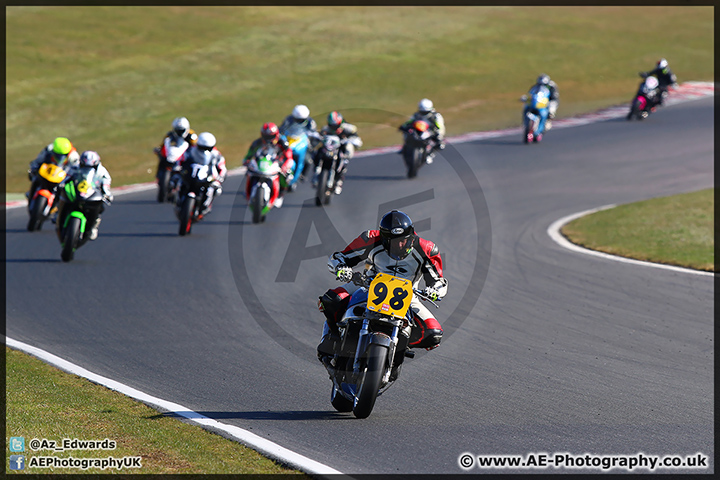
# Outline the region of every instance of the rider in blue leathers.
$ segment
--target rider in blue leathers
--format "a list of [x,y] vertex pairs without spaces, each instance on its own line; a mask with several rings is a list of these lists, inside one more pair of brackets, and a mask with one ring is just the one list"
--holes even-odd
[[[535,84],[531,86],[526,96],[522,98],[531,98],[540,90],[544,88],[548,90],[548,96],[549,100],[547,108],[542,109],[537,112],[540,116],[540,120],[536,134],[539,141],[544,131],[551,128],[551,123],[549,119],[554,118],[559,102],[559,95],[556,83],[551,80],[549,76],[545,74],[539,75]],[[523,118],[531,105],[526,105],[523,112]]]

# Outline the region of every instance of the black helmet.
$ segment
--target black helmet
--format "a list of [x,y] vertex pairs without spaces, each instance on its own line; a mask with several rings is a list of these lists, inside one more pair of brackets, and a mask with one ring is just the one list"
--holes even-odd
[[382,245],[390,257],[396,260],[403,260],[412,250],[415,237],[414,227],[411,219],[404,213],[398,210],[394,210],[385,214],[382,218],[379,225],[379,229],[382,240]]

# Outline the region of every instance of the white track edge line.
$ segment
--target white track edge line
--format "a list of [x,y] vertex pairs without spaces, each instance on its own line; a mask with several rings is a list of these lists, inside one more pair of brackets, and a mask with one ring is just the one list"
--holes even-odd
[[270,458],[309,474],[322,475],[339,474],[343,473],[328,466],[301,455],[239,427],[221,423],[178,404],[155,397],[116,381],[96,374],[43,350],[5,336],[7,346],[34,356],[49,364],[68,372],[79,376],[152,406],[171,412],[199,425],[224,432],[241,443]]
[[559,219],[551,224],[548,228],[547,232],[551,239],[564,248],[577,252],[602,258],[619,262],[648,267],[659,268],[679,272],[714,277],[715,273],[663,264],[656,263],[632,259],[585,248],[571,242],[564,236],[560,232],[563,226],[578,218],[598,212],[617,207],[616,203],[575,213]]

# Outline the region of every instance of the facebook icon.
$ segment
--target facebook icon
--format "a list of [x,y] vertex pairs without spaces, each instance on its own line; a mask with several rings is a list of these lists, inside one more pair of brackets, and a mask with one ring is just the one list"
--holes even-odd
[[11,455],[10,458],[10,469],[13,470],[23,470],[25,467],[25,460],[24,455]]

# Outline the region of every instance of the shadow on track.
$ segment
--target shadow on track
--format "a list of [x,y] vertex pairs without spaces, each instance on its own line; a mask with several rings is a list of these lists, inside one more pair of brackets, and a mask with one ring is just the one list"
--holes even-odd
[[62,263],[61,258],[56,258],[58,259],[6,259],[6,263]]
[[350,415],[328,410],[329,411],[259,411],[237,412],[208,412],[204,411],[196,412],[169,412],[145,418],[153,419],[157,419],[165,417],[180,418],[195,418],[199,415],[217,420],[228,419],[263,420],[289,420],[293,421],[314,420],[355,419]]

